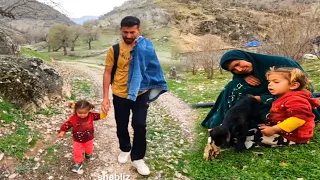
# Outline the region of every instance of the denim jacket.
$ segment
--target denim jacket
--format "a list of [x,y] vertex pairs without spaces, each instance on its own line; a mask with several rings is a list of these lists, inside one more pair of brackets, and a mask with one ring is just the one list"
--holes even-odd
[[135,101],[138,95],[138,92],[149,90],[149,98],[150,102],[156,100],[160,95],[168,90],[167,84],[165,80],[163,72],[158,59],[152,42],[144,37],[140,36],[137,40],[136,44],[131,52],[131,60],[129,65],[128,84],[128,95],[127,99]]

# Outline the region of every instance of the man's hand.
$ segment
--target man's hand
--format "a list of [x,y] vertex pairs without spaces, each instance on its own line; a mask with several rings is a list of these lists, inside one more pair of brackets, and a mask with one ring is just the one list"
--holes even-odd
[[65,131],[61,131],[58,135],[58,138],[62,138],[66,132]]
[[103,112],[107,114],[110,108],[110,102],[109,98],[105,98],[105,100],[104,98],[101,104],[101,108]]
[[269,137],[270,136],[271,136],[281,131],[281,130],[277,125],[273,126],[269,126],[263,125],[264,126],[260,126],[259,129],[260,129],[262,134]]
[[244,79],[248,84],[252,86],[256,86],[260,85],[260,80],[253,76],[254,75],[248,75],[250,76],[246,76]]

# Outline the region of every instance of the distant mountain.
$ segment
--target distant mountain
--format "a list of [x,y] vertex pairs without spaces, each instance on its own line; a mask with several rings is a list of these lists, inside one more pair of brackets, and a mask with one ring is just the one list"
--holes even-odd
[[74,25],[76,24],[72,21],[65,15],[56,10],[52,7],[43,3],[41,3],[35,0],[0,0],[0,6],[3,9],[12,9],[11,12],[15,17],[14,19],[12,18],[4,17],[0,15],[0,29],[6,30],[9,35],[15,40],[19,40],[19,42],[31,42],[36,40],[32,37],[38,36],[37,37],[43,36],[47,33],[50,26],[57,23],[69,25]]
[[85,21],[92,20],[96,20],[100,17],[98,16],[83,16],[79,18],[71,18],[71,20],[77,24],[78,24],[82,25]]

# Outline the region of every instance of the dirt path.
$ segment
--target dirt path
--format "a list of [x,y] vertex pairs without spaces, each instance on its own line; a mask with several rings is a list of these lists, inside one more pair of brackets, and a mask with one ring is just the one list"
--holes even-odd
[[[118,141],[116,134],[116,125],[114,119],[114,112],[112,106],[107,118],[105,121],[99,121],[95,123],[95,149],[94,151],[96,159],[89,162],[85,162],[83,169],[83,174],[76,174],[71,172],[72,160],[72,145],[70,135],[53,145],[54,151],[53,155],[45,153],[39,161],[37,168],[31,173],[22,177],[24,179],[102,179],[121,177],[125,180],[125,177],[130,177],[130,179],[147,179],[138,174],[135,169],[131,167],[131,162],[121,165],[117,161],[117,156],[119,152]],[[192,132],[193,128],[194,112],[184,103],[176,97],[166,92],[154,103],[150,106],[148,118],[148,127],[151,123],[150,131],[155,132],[148,137],[153,139],[155,135],[162,138],[156,138],[152,141],[148,140],[148,150],[146,158],[146,163],[150,162],[151,175],[148,179],[164,179],[165,171],[155,172],[162,168],[154,164],[156,160],[151,157],[162,157],[162,155],[156,156],[157,151],[165,153],[170,149],[169,154],[163,155],[172,160],[179,161],[180,156],[172,156],[173,153],[178,154],[183,154],[181,150],[186,144],[190,144],[194,136]],[[76,98],[85,98],[98,105],[96,110],[100,110],[100,105],[102,94],[102,82],[103,66],[80,63],[60,62],[55,65],[58,71],[69,81],[75,78],[90,82],[93,90],[91,94],[83,97],[80,93]],[[174,145],[179,153],[173,152],[175,148],[168,145],[153,146],[152,142],[165,143],[166,139],[174,141],[178,141],[178,145]],[[189,179],[174,170],[172,176],[181,179]],[[73,112],[66,110],[64,116],[67,117]],[[64,118],[59,118],[57,125],[62,123]],[[51,142],[54,142],[55,135],[51,135]],[[130,125],[129,131],[132,135],[132,129]],[[164,132],[162,136],[160,132]]]

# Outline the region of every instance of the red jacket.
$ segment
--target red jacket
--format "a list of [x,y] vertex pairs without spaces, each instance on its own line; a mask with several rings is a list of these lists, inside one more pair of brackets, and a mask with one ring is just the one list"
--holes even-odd
[[311,98],[311,93],[308,91],[292,91],[279,98],[273,102],[271,107],[270,112],[266,120],[266,124],[275,125],[285,120],[290,117],[295,117],[306,121],[302,126],[289,133],[282,131],[279,134],[291,141],[298,143],[307,143],[314,134],[315,120],[315,116],[312,111],[312,109],[320,105],[319,99],[315,98]]
[[95,120],[99,120],[100,118],[100,113],[89,112],[87,118],[82,119],[77,116],[77,114],[73,114],[67,121],[63,123],[60,129],[60,132],[63,131],[67,132],[70,128],[72,128],[73,140],[77,141],[78,142],[83,143],[93,139],[94,137],[94,125],[93,121]]

